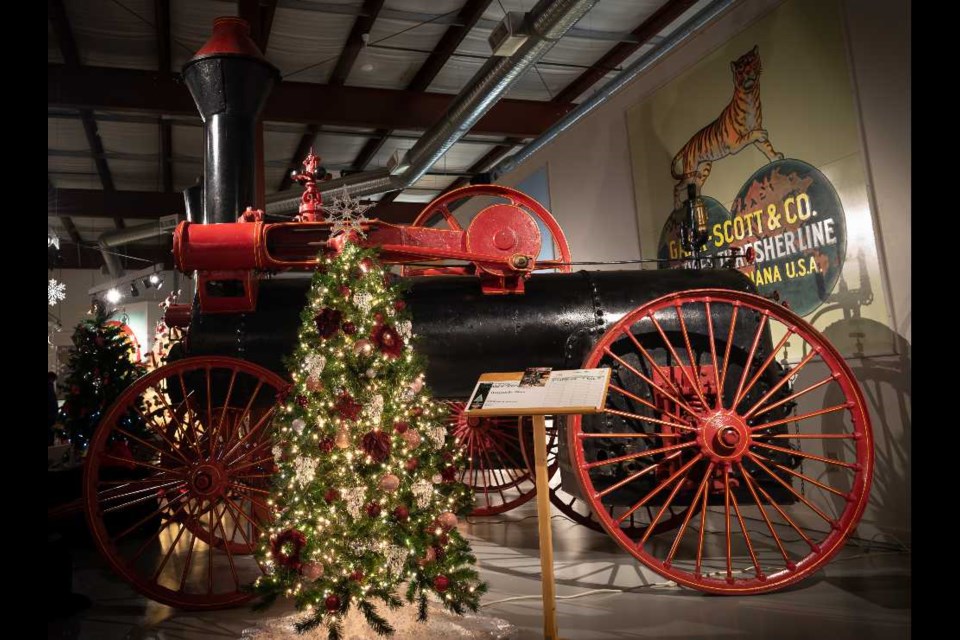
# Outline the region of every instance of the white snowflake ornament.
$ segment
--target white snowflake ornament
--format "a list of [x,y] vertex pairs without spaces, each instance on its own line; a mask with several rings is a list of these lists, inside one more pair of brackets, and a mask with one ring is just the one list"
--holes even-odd
[[365,211],[371,208],[373,204],[362,204],[350,195],[346,188],[332,193],[332,202],[328,205],[320,205],[323,212],[327,214],[327,221],[332,223],[330,231],[331,237],[343,232],[352,231],[364,239],[366,235],[362,230],[362,223],[370,220],[363,215]]
[[65,290],[66,292],[66,285],[54,279],[48,279],[48,306],[55,306],[66,297]]

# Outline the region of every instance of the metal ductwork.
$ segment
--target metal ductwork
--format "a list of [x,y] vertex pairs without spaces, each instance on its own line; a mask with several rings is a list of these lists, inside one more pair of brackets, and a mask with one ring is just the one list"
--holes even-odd
[[733,4],[736,0],[717,0],[706,7],[675,31],[658,46],[642,56],[618,74],[604,86],[536,138],[527,144],[518,152],[503,159],[488,172],[490,182],[495,182],[504,175],[514,170],[562,133],[578,122],[617,92],[659,61],[666,55],[718,16]]
[[279,80],[279,72],[263,56],[249,35],[249,24],[240,18],[220,17],[215,20],[212,36],[183,68],[182,74],[204,123],[205,150],[204,155],[203,211],[202,223],[234,222],[245,208],[255,204],[255,170],[256,162],[255,123],[275,82]]
[[[358,197],[403,189],[409,187],[427,172],[447,150],[468,132],[476,123],[513,85],[522,75],[546,54],[561,37],[595,5],[598,0],[540,0],[527,16],[527,24],[531,34],[525,43],[510,57],[491,57],[456,97],[441,120],[426,132],[395,167],[367,172],[316,184],[321,193],[343,188],[353,196]],[[297,212],[301,197],[289,197],[269,203],[266,208],[267,213],[276,214]]]
[[114,278],[121,278],[125,272],[117,255],[108,249],[113,247],[173,232],[176,223],[171,224],[171,219],[178,216],[170,216],[147,224],[108,231],[102,234],[98,239],[98,244],[108,273]]

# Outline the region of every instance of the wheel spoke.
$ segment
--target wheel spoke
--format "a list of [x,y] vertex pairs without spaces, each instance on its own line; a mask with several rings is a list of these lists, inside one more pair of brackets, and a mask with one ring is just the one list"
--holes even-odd
[[113,429],[118,433],[158,453],[162,456],[166,455],[168,453],[174,453],[180,460],[186,464],[190,462],[176,449],[168,450],[164,450],[155,445],[145,441],[121,428],[118,426]]
[[788,483],[778,475],[774,473],[755,455],[749,454],[750,459],[791,493],[795,497],[813,511],[825,521],[832,526],[835,522],[831,518],[815,505],[808,501],[804,496],[800,494]]
[[789,468],[781,464],[777,464],[765,457],[761,456],[754,452],[753,455],[771,464],[776,468],[802,480],[820,488],[841,498],[846,498],[846,494],[839,490],[830,486],[824,484],[802,473]]
[[148,418],[139,408],[135,402],[131,406],[134,408],[134,409],[145,422],[154,426],[154,432],[164,440],[170,448],[170,451],[175,453],[183,462],[188,463],[188,461],[183,455],[180,450],[180,446],[172,441],[166,434],[166,428],[169,424],[162,426],[158,424],[152,418]]
[[[667,398],[693,415],[697,415],[697,412],[681,399],[671,394],[645,375],[615,354],[608,348],[604,348],[605,352],[647,384],[655,389]],[[671,385],[668,378],[663,378]]]
[[777,446],[755,440],[751,444],[772,450],[813,460],[827,464],[858,470],[860,465],[854,463],[848,463],[835,459],[807,453],[801,451]]
[[691,382],[693,388],[704,407],[708,407],[699,377],[699,367],[694,356],[682,311],[681,304],[679,302],[674,305],[681,329],[682,335],[688,356],[693,378]]
[[156,583],[163,570],[176,548],[179,541],[183,534],[187,530],[186,521],[194,517],[200,506],[199,502],[189,505],[193,508],[187,516],[186,520],[178,522],[179,529],[177,534],[167,550],[161,562],[155,571],[150,582]]
[[643,506],[658,493],[673,482],[679,476],[686,473],[689,468],[704,457],[699,453],[665,480],[652,490],[643,498],[629,509],[626,513],[622,514],[616,520],[617,524],[621,524],[624,520],[638,509]]
[[452,230],[461,231],[462,229],[459,222],[449,209],[448,204],[442,204],[435,210],[440,212],[443,217]]
[[[745,420],[750,418],[759,407],[771,397],[803,368],[816,355],[816,351],[812,351],[796,365],[782,375],[781,379],[762,396],[743,416]],[[811,389],[832,380],[833,376],[831,375]],[[782,399],[778,404],[787,401]]]
[[[685,482],[689,472],[688,471],[679,477],[670,493],[657,513],[648,526],[638,545],[640,548],[644,545],[649,537],[655,530],[658,523],[671,504],[677,494]],[[632,523],[633,514],[631,514],[631,525]],[[649,516],[649,507],[647,507],[648,511]]]
[[791,416],[778,420],[751,427],[753,432],[792,422],[799,422],[811,418],[843,410],[849,408],[847,404],[841,404],[807,413],[800,416]]
[[708,501],[708,489],[703,492],[702,497],[700,524],[698,534],[698,547],[695,565],[695,575],[700,578],[702,570],[702,560],[706,527],[706,520]]
[[776,355],[791,336],[794,335],[792,328],[788,330],[777,345],[773,348],[767,357],[750,380],[744,387],[736,402],[731,408],[735,410],[739,403],[745,398],[764,372],[774,360]]
[[159,515],[176,502],[178,502],[188,495],[188,493],[184,493],[178,495],[173,498],[168,500],[166,504],[162,505],[158,508],[129,527],[119,534],[113,537],[116,542],[125,537],[153,518]]
[[[645,433],[617,433],[595,432],[580,432],[577,437],[581,439],[629,438],[643,438],[647,439],[666,438],[674,438],[681,437],[681,434],[669,433],[655,433],[651,434]],[[617,414],[620,416],[622,412]]]
[[722,371],[720,378],[720,385],[718,389],[718,395],[720,399],[719,404],[720,408],[723,408],[723,404],[722,399],[724,395],[725,383],[729,365],[729,359],[732,347],[736,324],[740,303],[736,302],[732,307],[730,323],[725,349]]
[[679,545],[695,510],[694,506],[699,500],[701,495],[706,489],[709,480],[715,467],[715,462],[710,462],[694,496],[691,500],[685,516],[667,556],[664,561],[665,565],[670,565],[679,547]]
[[649,401],[634,394],[614,384],[610,383],[608,388],[637,402],[651,409],[676,420],[683,422],[685,419],[678,415],[665,410],[657,406]]
[[[686,425],[679,424],[648,417],[638,414],[609,408],[605,408],[603,412],[640,421],[643,421],[683,430],[695,431],[695,429]],[[678,437],[680,434],[665,434],[661,433],[653,434],[637,433],[632,437]]]
[[[230,547],[232,538],[228,540],[223,521],[223,517],[227,511],[227,506],[224,502],[224,507],[220,514],[217,517],[217,523],[220,529],[224,544],[223,545],[230,567],[232,576],[236,587],[240,588],[240,583]],[[211,512],[211,517],[213,517],[213,512]]]
[[788,523],[794,530],[810,547],[814,552],[819,552],[819,548],[817,544],[812,541],[784,510],[758,483],[756,487],[760,493]]
[[728,582],[733,582],[732,565],[732,545],[730,515],[730,503],[731,493],[729,483],[729,468],[725,466],[723,470],[724,482],[724,512],[725,534],[726,564],[726,573]]
[[793,564],[783,545],[781,540],[767,514],[761,502],[753,485],[753,481],[741,462],[738,462],[738,467],[743,478],[756,504],[767,527],[775,541],[780,552],[788,566]]
[[225,398],[223,401],[223,408],[219,419],[216,424],[212,425],[211,430],[211,447],[210,451],[211,457],[215,457],[218,441],[222,434],[221,434],[229,406],[237,374],[237,370],[232,368],[231,376]]
[[639,471],[633,473],[610,486],[596,493],[596,497],[601,498],[656,469],[665,463],[675,460],[679,453],[675,453],[665,457],[663,460],[651,464]]
[[[193,553],[198,536],[192,531],[187,551],[184,568],[181,577],[178,592],[183,592],[186,584],[193,558]],[[195,518],[197,526],[201,526],[199,520],[202,513]],[[202,505],[202,499],[198,502]]]
[[755,575],[759,578],[763,579],[763,573],[759,563],[750,537],[739,507],[735,492],[730,492],[730,498],[733,505],[735,514],[738,520],[750,556],[755,570]]
[[697,444],[694,440],[690,442],[635,452],[621,456],[600,461],[595,461],[584,465],[584,468],[589,469],[600,466],[603,466],[637,458],[675,451],[691,447]]
[[115,494],[106,496],[102,493],[97,496],[102,504],[108,501],[126,498],[147,493],[146,498],[141,497],[132,502],[125,503],[121,505],[115,505],[109,508],[103,510],[103,513],[107,513],[125,508],[142,502],[146,500],[157,498],[156,490],[174,486],[179,486],[186,483],[181,480],[174,480],[162,485],[156,485],[120,494]]
[[754,362],[754,357],[769,316],[765,313],[761,315],[749,353],[744,362],[743,370],[735,393],[733,402],[730,406],[730,409],[735,411],[741,399],[741,393],[743,389],[753,362]]
[[[178,372],[178,376],[179,382],[183,396],[183,404],[187,413],[192,416],[191,420],[196,420],[196,411],[191,408],[190,401],[193,391],[188,393],[182,372]],[[198,456],[203,456],[200,448],[195,425],[193,429],[187,430],[186,426],[180,423],[182,427],[192,438],[192,442],[196,451]]]
[[[259,431],[261,427],[271,420],[277,405],[273,405],[246,434],[239,439],[227,453],[223,454],[222,459],[226,460],[237,448],[243,444]],[[240,456],[231,460],[228,464],[235,462],[249,454],[250,451]],[[253,451],[259,447],[254,447]]]
[[678,400],[682,395],[681,391],[674,383],[668,372],[666,372],[657,364],[655,360],[636,338],[631,331],[624,329],[623,332],[633,343],[636,348],[653,369],[670,388],[677,398],[671,396],[637,371],[631,368],[630,369],[637,375],[659,390],[676,404],[682,407],[695,416],[696,413],[689,405]]
[[779,406],[792,401],[822,386],[831,382],[836,378],[831,374],[811,386],[804,389],[798,392],[795,392],[784,398],[774,403],[764,407],[751,416],[755,418],[774,409]]
[[711,308],[709,300],[704,302],[706,319],[708,328],[708,337],[711,353],[711,362],[713,365],[714,375],[717,391],[717,395],[714,409],[721,409],[723,390],[720,379],[720,370],[716,350],[714,331]]

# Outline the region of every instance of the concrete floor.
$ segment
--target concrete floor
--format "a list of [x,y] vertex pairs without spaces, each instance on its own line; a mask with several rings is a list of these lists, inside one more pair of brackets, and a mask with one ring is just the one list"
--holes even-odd
[[[892,640],[910,637],[910,558],[907,553],[867,550],[850,545],[823,571],[798,586],[770,595],[746,597],[714,597],[665,585],[662,578],[643,569],[607,536],[573,523],[558,513],[553,520],[558,597],[571,596],[597,590],[608,590],[558,602],[558,623],[563,640],[610,640],[626,638],[683,638],[687,640],[773,638],[780,640],[808,638]],[[94,550],[78,550],[74,558],[74,590],[90,598],[94,605],[74,617],[48,623],[48,638],[148,640],[200,640],[233,639],[262,620],[289,614],[293,609],[279,605],[264,613],[253,613],[247,608],[205,613],[181,612],[145,599],[112,574]],[[480,563],[481,575],[491,586],[481,613],[505,619],[517,627],[516,640],[542,639],[537,523],[532,502],[502,516],[473,519],[461,526],[470,539]],[[519,596],[535,596],[507,602],[498,601]]]

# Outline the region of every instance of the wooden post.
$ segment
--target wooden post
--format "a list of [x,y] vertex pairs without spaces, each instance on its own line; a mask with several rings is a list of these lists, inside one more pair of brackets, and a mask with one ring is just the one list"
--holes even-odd
[[553,559],[551,518],[549,497],[550,493],[548,482],[545,419],[543,415],[533,415],[533,420],[538,521],[542,582],[542,591],[545,640],[559,640],[556,617],[555,585]]

